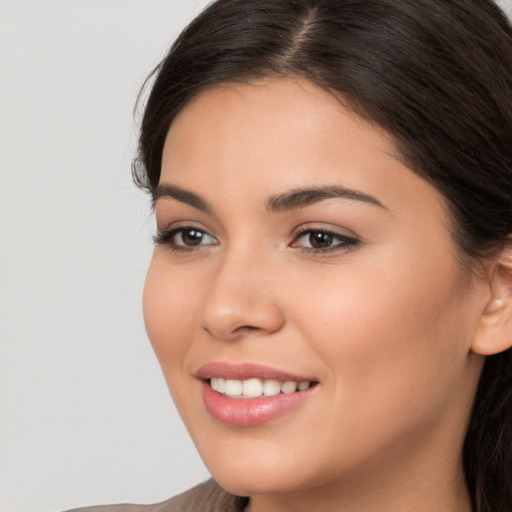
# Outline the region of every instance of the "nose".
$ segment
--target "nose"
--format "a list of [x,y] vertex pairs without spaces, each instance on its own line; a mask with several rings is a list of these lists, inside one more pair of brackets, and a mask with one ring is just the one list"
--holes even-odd
[[213,337],[224,340],[235,340],[250,334],[261,335],[268,335],[278,331],[284,326],[284,316],[277,297],[276,270],[262,262],[241,255],[229,257],[223,260],[211,281],[209,289],[204,297],[201,313],[201,320],[202,328]]

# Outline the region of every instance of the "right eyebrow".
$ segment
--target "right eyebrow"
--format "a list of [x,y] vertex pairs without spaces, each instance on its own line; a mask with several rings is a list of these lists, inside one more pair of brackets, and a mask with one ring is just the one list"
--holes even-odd
[[213,211],[212,205],[202,197],[192,192],[182,189],[179,186],[162,184],[157,187],[152,193],[153,206],[157,200],[164,197],[168,197],[189,205],[203,212],[211,214]]
[[324,186],[301,189],[295,189],[285,193],[276,195],[268,199],[267,204],[267,210],[274,212],[278,212],[306,207],[317,202],[332,198],[341,198],[363,202],[383,208],[387,209],[378,199],[370,195],[357,190],[344,187],[337,185],[326,185]]

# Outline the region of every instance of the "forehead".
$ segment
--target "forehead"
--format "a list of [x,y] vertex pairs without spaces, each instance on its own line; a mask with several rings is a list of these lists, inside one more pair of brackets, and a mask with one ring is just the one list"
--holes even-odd
[[[238,128],[236,135],[238,139],[249,129],[252,135],[262,135],[261,129],[268,138],[280,134],[280,139],[275,140],[276,144],[285,142],[292,137],[317,135],[321,127],[324,137],[330,133],[338,144],[342,143],[337,133],[343,123],[352,133],[352,138],[356,138],[359,132],[367,132],[366,144],[370,143],[379,145],[383,151],[397,155],[390,136],[383,129],[362,119],[349,108],[349,102],[342,96],[323,89],[306,80],[288,78],[259,80],[250,84],[226,83],[198,94],[183,108],[173,121],[167,137],[166,146],[170,144],[175,137],[175,132],[186,134],[187,129],[194,130],[197,137],[204,132],[210,136],[209,129],[215,129],[217,138],[226,134],[218,129],[227,126],[233,136],[233,128]],[[355,125],[357,130],[353,131]]]
[[260,81],[250,85],[229,83],[198,94],[185,106],[174,120],[169,130],[163,152],[163,171],[180,157],[199,159],[208,153],[209,158],[227,156],[231,159],[258,155],[257,161],[274,159],[274,165],[278,165],[285,155],[280,150],[285,146],[294,151],[287,154],[289,160],[297,159],[307,153],[310,157],[314,155],[311,151],[313,144],[341,151],[350,145],[352,153],[366,153],[365,148],[374,147],[384,153],[394,153],[394,148],[383,131],[367,123],[355,114],[343,107],[340,101],[328,92],[307,81],[290,79]]
[[392,204],[398,196],[402,207],[411,207],[418,201],[417,188],[424,188],[437,201],[442,201],[440,194],[401,162],[389,135],[378,127],[367,122],[344,106],[339,98],[307,81],[288,79],[262,81],[252,84],[229,84],[201,93],[185,106],[170,127],[163,152],[161,183],[170,183],[190,189],[212,200],[231,198],[246,191],[249,197],[261,193],[267,196],[298,187],[334,184],[354,188],[375,196],[381,195]]

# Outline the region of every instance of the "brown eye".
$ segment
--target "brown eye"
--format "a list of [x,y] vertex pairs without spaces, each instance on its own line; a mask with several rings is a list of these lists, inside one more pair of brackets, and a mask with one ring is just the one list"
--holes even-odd
[[202,241],[205,234],[201,231],[194,229],[186,229],[176,234],[176,238],[178,241],[181,237],[180,241],[182,245],[191,246],[195,246],[200,245]]
[[334,237],[330,233],[322,232],[309,232],[309,243],[312,248],[317,249],[323,249],[328,248],[332,245]]
[[203,246],[214,245],[218,245],[218,240],[203,230],[193,227],[182,227],[184,228],[179,228],[167,230],[154,236],[154,244],[167,246],[174,251],[187,251],[199,249]]
[[291,246],[299,248],[305,251],[324,253],[347,250],[358,244],[359,241],[355,238],[326,230],[312,229],[306,229],[297,235]]

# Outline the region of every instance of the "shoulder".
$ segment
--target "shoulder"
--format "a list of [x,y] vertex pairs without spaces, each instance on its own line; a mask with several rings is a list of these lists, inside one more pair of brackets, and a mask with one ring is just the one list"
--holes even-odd
[[122,504],[116,505],[97,506],[74,509],[67,512],[238,512],[242,511],[246,503],[246,499],[231,495],[225,491],[212,479],[194,487],[187,491],[163,502],[149,505]]

